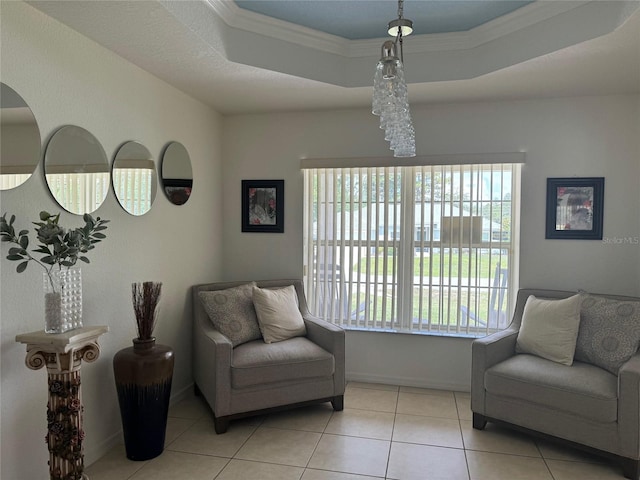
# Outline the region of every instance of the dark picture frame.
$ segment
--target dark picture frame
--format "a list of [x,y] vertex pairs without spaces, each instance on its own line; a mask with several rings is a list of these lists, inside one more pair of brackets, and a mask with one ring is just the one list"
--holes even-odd
[[604,177],[572,177],[568,178],[547,178],[546,226],[546,239],[598,240],[602,240],[603,236]]
[[242,180],[242,232],[280,233],[284,233],[284,180]]

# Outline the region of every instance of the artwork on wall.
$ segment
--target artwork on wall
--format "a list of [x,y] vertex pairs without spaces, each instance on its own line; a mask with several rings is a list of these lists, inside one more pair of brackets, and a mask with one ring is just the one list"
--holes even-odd
[[284,233],[284,180],[242,180],[242,232],[259,232],[280,233]]
[[574,177],[570,178],[547,178],[546,234],[546,239],[566,239],[599,240],[603,239],[603,211],[604,189],[604,177]]

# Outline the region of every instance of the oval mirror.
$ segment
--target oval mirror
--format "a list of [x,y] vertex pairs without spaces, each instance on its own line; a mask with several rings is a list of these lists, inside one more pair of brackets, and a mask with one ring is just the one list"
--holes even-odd
[[118,150],[114,159],[112,171],[112,180],[114,192],[121,206],[130,214],[138,216],[147,213],[151,208],[157,192],[157,177],[154,160],[147,148],[138,142],[130,141],[122,145]]
[[171,142],[165,149],[163,155],[161,173],[163,187],[168,199],[175,205],[181,205],[187,202],[191,195],[193,179],[190,157],[185,147],[180,142]]
[[46,148],[44,165],[47,184],[56,201],[68,212],[80,215],[93,212],[99,208],[105,200],[109,186],[109,166],[107,157],[100,143],[91,133],[80,127],[72,125],[62,127],[53,134]]
[[18,93],[4,83],[0,83],[0,190],[6,190],[14,188],[20,185],[30,178],[36,168],[41,156],[41,136],[36,120],[30,108]]

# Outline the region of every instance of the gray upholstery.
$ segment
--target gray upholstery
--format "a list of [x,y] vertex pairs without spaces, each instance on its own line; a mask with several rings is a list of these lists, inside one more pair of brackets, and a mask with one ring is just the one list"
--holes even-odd
[[305,337],[297,337],[268,345],[261,340],[256,340],[233,347],[231,341],[215,328],[199,299],[199,292],[221,290],[248,283],[244,282],[230,282],[205,284],[192,287],[193,305],[193,368],[195,384],[213,410],[217,433],[223,433],[229,420],[271,409],[318,401],[331,401],[336,409],[341,409],[345,387],[345,334],[341,328],[313,316],[309,313],[301,279],[259,281],[255,283],[262,288],[277,288],[294,284],[307,333]]
[[576,362],[570,367],[542,358],[526,354],[518,354],[488,369],[485,373],[485,389],[494,396],[507,396],[522,401],[538,403],[557,410],[602,422],[615,422],[617,418],[617,377],[602,369],[588,364]]
[[266,344],[261,339],[235,347],[231,365],[231,384],[233,388],[238,388],[280,382],[297,380],[304,381],[316,378],[331,377],[334,372],[334,356],[306,338],[302,337],[296,337],[288,340],[270,344]]
[[[472,345],[472,373],[471,406],[474,416],[474,427],[482,429],[486,421],[498,420],[595,449],[618,458],[623,465],[625,477],[638,479],[640,472],[640,357],[638,352],[620,368],[616,375],[596,365],[578,361],[568,366],[531,355],[516,353],[515,345],[525,303],[530,294],[540,298],[566,298],[576,293],[564,291],[523,289],[518,292],[514,317],[509,327],[505,330],[474,341]],[[605,298],[637,302],[637,298],[603,295]]]

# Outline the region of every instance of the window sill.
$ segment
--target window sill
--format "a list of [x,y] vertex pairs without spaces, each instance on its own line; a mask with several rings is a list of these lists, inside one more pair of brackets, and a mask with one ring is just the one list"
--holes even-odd
[[457,338],[474,340],[475,339],[484,337],[495,332],[472,333],[456,332],[445,332],[423,331],[417,331],[393,329],[388,329],[376,328],[378,329],[347,326],[340,326],[346,331],[374,333],[380,333],[423,336],[434,337],[438,337]]

